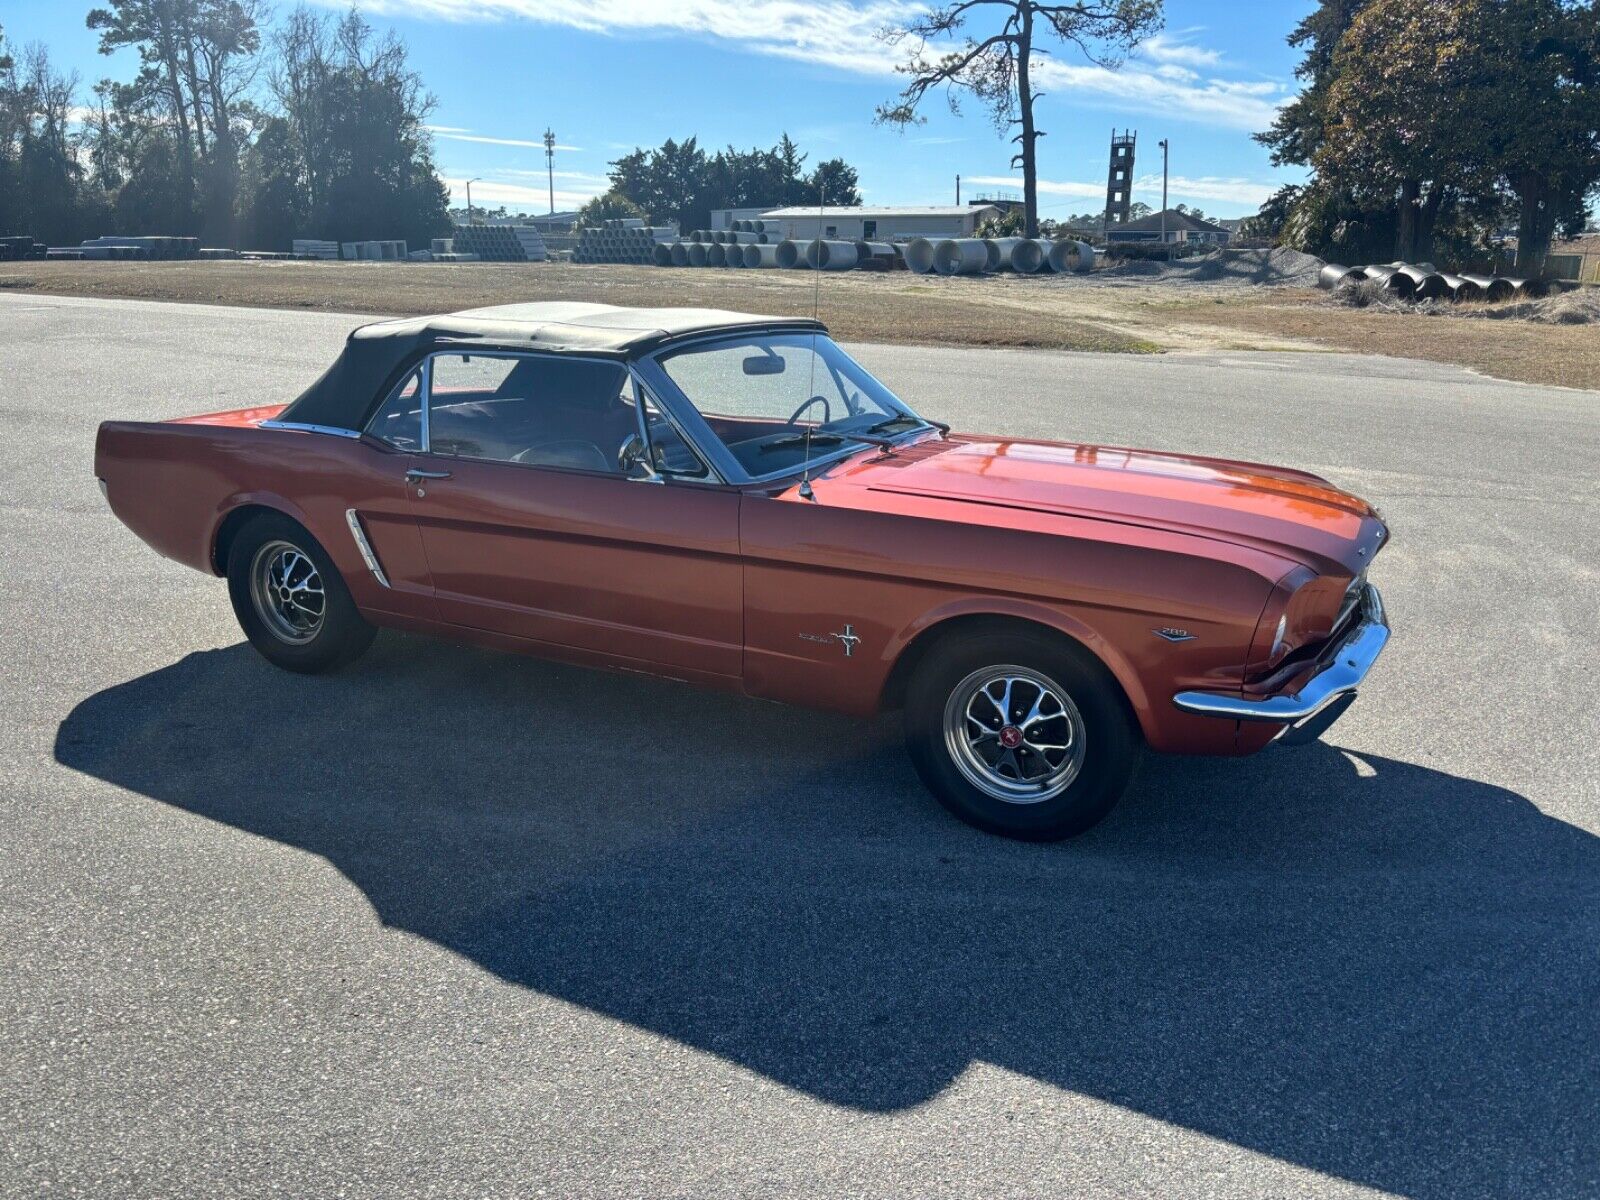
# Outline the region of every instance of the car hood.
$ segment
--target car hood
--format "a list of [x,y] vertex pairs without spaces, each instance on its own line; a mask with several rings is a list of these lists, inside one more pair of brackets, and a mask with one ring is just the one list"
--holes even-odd
[[836,477],[840,483],[881,491],[1086,518],[1186,533],[1266,549],[1325,573],[1340,568],[1358,572],[1387,534],[1373,506],[1312,474],[1253,463],[1108,446],[959,436],[946,440],[928,439],[890,455],[859,458]]

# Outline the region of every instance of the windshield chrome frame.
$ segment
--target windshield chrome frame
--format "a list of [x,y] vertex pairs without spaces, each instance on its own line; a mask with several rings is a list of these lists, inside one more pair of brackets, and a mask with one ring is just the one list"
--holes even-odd
[[765,484],[824,468],[875,446],[872,442],[858,441],[841,432],[847,443],[824,453],[813,454],[807,461],[761,475],[751,475],[706,422],[695,404],[677,385],[660,362],[660,357],[678,354],[693,347],[706,347],[717,343],[749,341],[762,336],[827,339],[886,392],[909,416],[922,423],[902,434],[887,435],[897,440],[937,429],[823,331],[776,328],[770,330],[744,329],[723,331],[670,343],[635,361],[635,366],[658,404],[678,428],[679,432],[711,467],[715,473],[734,485]]

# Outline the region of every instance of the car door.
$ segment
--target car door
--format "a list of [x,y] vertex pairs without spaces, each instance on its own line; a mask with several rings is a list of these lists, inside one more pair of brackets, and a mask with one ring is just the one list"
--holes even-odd
[[641,434],[640,400],[627,366],[614,360],[557,354],[439,353],[430,357],[425,445],[409,477],[410,494],[441,618],[451,624],[584,652],[670,674],[738,678],[742,651],[742,573],[738,555],[738,493],[711,483],[624,469],[619,458],[624,442]]

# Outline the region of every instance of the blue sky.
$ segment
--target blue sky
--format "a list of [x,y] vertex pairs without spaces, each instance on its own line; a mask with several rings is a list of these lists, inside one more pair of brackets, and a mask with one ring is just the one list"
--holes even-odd
[[[556,206],[570,207],[603,189],[607,162],[634,147],[697,134],[706,147],[770,145],[786,130],[815,161],[841,155],[858,168],[867,203],[950,203],[959,172],[964,195],[1021,184],[1008,164],[1010,148],[976,105],[953,117],[940,98],[926,105],[927,124],[903,133],[872,125],[873,106],[895,93],[894,52],[873,35],[907,5],[892,0],[375,0],[361,8],[376,25],[398,28],[439,103],[433,114],[438,165],[461,203],[461,181],[474,177],[473,200],[542,212],[546,206],[542,134],[547,125],[557,133]],[[1274,168],[1250,136],[1294,90],[1295,55],[1283,40],[1312,0],[1167,0],[1167,30],[1116,71],[1101,70],[1063,46],[1042,63],[1040,202],[1045,217],[1101,208],[1111,127],[1134,127],[1139,136],[1135,199],[1160,204],[1160,138],[1172,139],[1171,198],[1220,217],[1247,215],[1277,186],[1301,176]],[[39,40],[87,87],[102,75],[131,76],[133,54],[103,58],[83,22],[89,0],[7,0],[0,23],[13,47]]]

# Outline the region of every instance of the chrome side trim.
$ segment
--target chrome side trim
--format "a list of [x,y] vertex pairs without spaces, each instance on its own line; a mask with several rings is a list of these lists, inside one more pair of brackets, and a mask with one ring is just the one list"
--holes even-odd
[[309,423],[280,421],[275,419],[268,419],[260,422],[260,427],[269,429],[315,433],[354,439],[359,439],[362,435],[360,431]]
[[356,509],[351,508],[346,510],[346,519],[356,545],[367,567],[383,587],[387,589],[391,586],[366,536]]
[[1197,715],[1249,721],[1292,723],[1310,718],[1339,698],[1357,690],[1389,639],[1390,632],[1380,594],[1369,584],[1363,590],[1361,619],[1332,656],[1330,663],[1307,682],[1299,693],[1252,700],[1233,695],[1207,692],[1179,692],[1173,698],[1178,709]]

